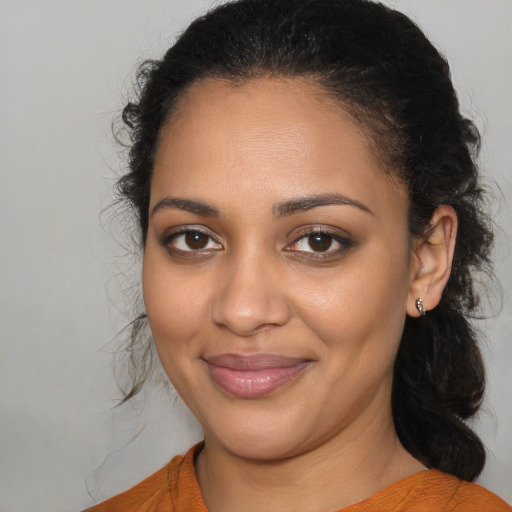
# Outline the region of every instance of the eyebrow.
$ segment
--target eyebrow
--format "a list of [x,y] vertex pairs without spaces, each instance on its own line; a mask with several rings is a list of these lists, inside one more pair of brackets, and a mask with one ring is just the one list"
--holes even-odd
[[[373,215],[373,212],[361,202],[339,194],[332,193],[301,197],[279,203],[273,206],[272,211],[275,217],[280,218],[289,216],[323,206],[340,205],[356,207],[362,211]],[[176,209],[189,212],[200,216],[213,217],[217,218],[220,217],[220,210],[211,204],[201,201],[192,199],[178,198],[169,196],[158,201],[151,211],[150,216],[163,209]]]
[[302,197],[277,204],[273,208],[273,212],[275,216],[279,218],[289,216],[315,208],[324,206],[339,205],[343,205],[355,207],[362,211],[373,215],[373,212],[364,204],[358,201],[342,195],[333,193]]
[[193,213],[197,215],[209,217],[220,217],[220,211],[212,205],[198,200],[169,197],[165,197],[154,206],[150,214],[151,217],[158,211],[164,209],[177,209]]

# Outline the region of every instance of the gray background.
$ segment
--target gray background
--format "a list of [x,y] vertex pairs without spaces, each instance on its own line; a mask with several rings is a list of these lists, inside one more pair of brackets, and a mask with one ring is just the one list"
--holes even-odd
[[[0,296],[1,328],[0,365],[0,512],[12,512],[36,509],[40,512],[78,510],[136,483],[200,437],[200,430],[184,408],[160,385],[132,405],[112,410],[118,393],[112,373],[113,338],[124,323],[125,297],[136,293],[121,283],[137,280],[138,268],[112,238],[115,213],[112,209],[100,216],[100,211],[111,202],[111,187],[122,162],[112,140],[110,122],[130,86],[135,63],[143,58],[159,56],[178,31],[212,2],[203,0],[0,0],[0,173]],[[484,349],[489,368],[488,400],[476,424],[489,449],[489,462],[480,482],[512,502],[512,301],[512,251],[511,247],[512,143],[512,0],[398,0],[386,2],[414,17],[449,58],[465,112],[474,118],[485,136],[481,164],[494,181],[497,198],[494,211],[503,231],[498,233],[497,272],[505,289],[502,312],[482,325],[487,334]]]

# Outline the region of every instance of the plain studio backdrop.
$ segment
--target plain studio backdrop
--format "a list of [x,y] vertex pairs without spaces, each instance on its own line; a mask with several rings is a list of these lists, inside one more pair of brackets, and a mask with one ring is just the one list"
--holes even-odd
[[[134,405],[113,409],[119,394],[112,372],[112,342],[128,318],[123,316],[124,298],[138,292],[121,283],[138,272],[112,237],[113,209],[100,216],[100,211],[112,201],[111,188],[123,161],[111,137],[111,121],[131,86],[135,64],[145,58],[157,58],[189,21],[212,3],[207,0],[0,0],[0,100],[1,224],[0,309],[1,313],[0,394],[0,511],[76,511],[131,486],[166,463],[175,454],[183,451],[202,435],[194,420],[163,386],[142,396]],[[512,502],[512,259],[511,255],[512,187],[512,2],[508,0],[388,0],[390,4],[413,17],[449,59],[464,112],[475,119],[485,138],[480,165],[495,183],[497,200],[493,208],[502,230],[497,235],[496,268],[504,289],[502,312],[481,326],[488,335],[483,345],[489,378],[487,400],[475,424],[488,448],[488,464],[479,481]]]

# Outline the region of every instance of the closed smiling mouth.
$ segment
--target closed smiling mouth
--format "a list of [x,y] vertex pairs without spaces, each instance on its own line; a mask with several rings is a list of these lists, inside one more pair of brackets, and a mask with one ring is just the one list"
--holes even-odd
[[217,386],[229,394],[239,398],[257,398],[270,394],[295,379],[312,364],[312,360],[291,357],[268,353],[261,353],[244,355],[228,353],[205,358],[210,376]]

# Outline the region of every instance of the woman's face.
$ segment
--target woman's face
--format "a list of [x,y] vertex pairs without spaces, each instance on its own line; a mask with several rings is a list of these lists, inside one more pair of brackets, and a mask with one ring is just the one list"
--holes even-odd
[[355,437],[365,428],[389,420],[393,362],[402,332],[411,281],[411,251],[407,228],[407,197],[404,190],[383,173],[364,135],[338,104],[315,85],[302,80],[260,78],[236,85],[214,78],[192,85],[161,134],[151,186],[150,218],[143,272],[145,304],[160,360],[174,386],[204,427],[206,439],[239,456],[260,459],[275,459],[297,454],[337,439]]

